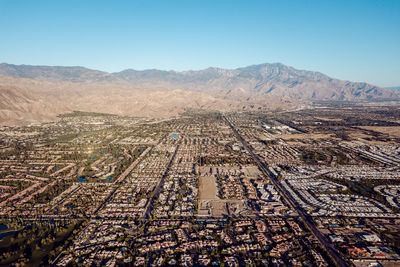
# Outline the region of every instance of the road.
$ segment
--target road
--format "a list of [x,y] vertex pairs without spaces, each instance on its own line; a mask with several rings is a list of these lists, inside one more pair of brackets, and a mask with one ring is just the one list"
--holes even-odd
[[250,154],[257,164],[262,173],[271,180],[282,197],[291,208],[297,212],[299,216],[308,227],[320,243],[325,249],[329,255],[334,261],[336,265],[342,267],[350,265],[343,259],[341,255],[336,249],[325,237],[319,230],[315,225],[311,217],[306,215],[298,206],[291,196],[280,184],[275,175],[270,172],[265,163],[261,162],[261,161],[244,139],[242,138],[238,132],[230,122],[230,121],[223,116],[224,119],[230,127],[243,146]]
[[125,179],[127,175],[129,175],[132,171],[142,160],[148,153],[152,150],[153,146],[150,146],[140,155],[139,156],[124,172],[116,179],[114,183],[120,183]]
[[143,219],[147,219],[151,217],[151,209],[152,211],[154,201],[158,198],[158,194],[159,195],[164,184],[165,179],[168,174],[170,168],[172,164],[180,145],[180,140],[176,147],[172,156],[160,181],[157,186],[153,195],[148,202],[145,208],[145,211],[143,215]]

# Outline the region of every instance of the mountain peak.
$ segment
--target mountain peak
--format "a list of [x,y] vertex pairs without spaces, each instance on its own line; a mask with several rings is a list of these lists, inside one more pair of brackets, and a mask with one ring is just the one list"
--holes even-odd
[[331,78],[319,72],[299,70],[281,63],[267,63],[251,65],[246,67],[233,69],[226,69],[211,67],[201,70],[179,71],[169,71],[154,69],[141,70],[127,69],[119,72],[109,73],[82,67],[39,66],[2,64],[0,66],[0,75],[50,81],[82,83],[88,84],[93,83],[106,83],[127,84],[139,87],[163,87],[173,89],[182,89],[192,91],[200,91],[210,93],[223,91],[228,92],[239,91],[254,95],[271,95],[302,100],[351,100],[399,98],[399,93],[362,82],[350,82]]

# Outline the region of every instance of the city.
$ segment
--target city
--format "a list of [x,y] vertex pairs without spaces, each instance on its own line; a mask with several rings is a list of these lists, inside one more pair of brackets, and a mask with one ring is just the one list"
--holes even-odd
[[179,116],[165,119],[134,117],[78,111],[60,115],[58,121],[20,126],[0,126],[0,265],[109,266],[159,266],[163,265],[198,266],[333,266],[372,266],[378,264],[393,266],[400,264],[400,132],[399,109],[391,106],[354,104],[337,106],[333,103],[319,103],[317,108],[305,108],[293,111],[227,112],[188,110]]

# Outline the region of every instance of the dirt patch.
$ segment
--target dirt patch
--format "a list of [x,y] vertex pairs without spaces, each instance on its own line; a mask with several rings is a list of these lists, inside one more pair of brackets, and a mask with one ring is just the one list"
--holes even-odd
[[400,138],[400,127],[398,126],[358,126],[358,128],[375,131],[375,132],[379,132],[385,134],[387,134],[391,136],[398,137]]
[[199,179],[200,183],[199,192],[199,199],[200,201],[205,200],[217,200],[219,199],[218,194],[218,190],[216,182],[216,178],[213,176],[201,176]]
[[200,174],[199,181],[199,187],[198,216],[210,216],[217,217],[225,215],[237,215],[235,216],[252,214],[246,204],[246,200],[240,200],[220,199],[218,196],[218,188],[215,174],[223,172],[243,172],[243,176],[249,179],[254,179],[260,177],[260,173],[257,166],[253,165],[249,165],[245,166],[242,166],[242,168],[229,166],[208,166],[200,167],[198,170]]
[[331,134],[282,134],[284,135],[279,135],[278,137],[284,140],[288,140],[297,139],[302,140],[311,139],[315,140],[316,139],[326,139],[331,138]]
[[343,119],[338,118],[334,118],[320,117],[315,117],[315,119],[325,121],[342,121]]
[[245,178],[246,177],[256,178],[260,176],[260,172],[257,166],[255,166],[249,165],[251,166],[246,166],[242,168],[242,170],[244,174]]

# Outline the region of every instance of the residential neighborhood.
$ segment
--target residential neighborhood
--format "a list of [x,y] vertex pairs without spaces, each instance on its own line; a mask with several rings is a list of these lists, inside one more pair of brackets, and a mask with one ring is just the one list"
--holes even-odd
[[[330,121],[331,110],[314,114],[310,111],[296,111],[279,114],[259,112],[204,113],[189,111],[184,115],[168,119],[130,118],[113,115],[76,112],[62,115],[57,122],[36,125],[1,128],[0,185],[0,265],[107,266],[364,266],[395,266],[400,264],[400,183],[400,154],[397,137],[364,130],[362,121],[358,127],[347,125],[347,121]],[[343,127],[340,134],[331,128]],[[365,123],[370,120],[366,112]]]

